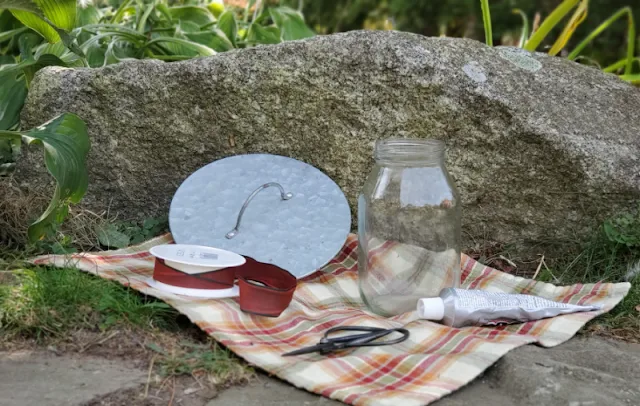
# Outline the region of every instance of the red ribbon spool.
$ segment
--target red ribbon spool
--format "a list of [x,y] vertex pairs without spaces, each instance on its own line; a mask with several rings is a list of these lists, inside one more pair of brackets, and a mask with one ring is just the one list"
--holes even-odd
[[259,262],[249,257],[243,257],[247,260],[244,265],[195,274],[188,274],[166,265],[164,259],[156,258],[154,268],[153,279],[164,284],[191,289],[228,289],[234,286],[234,281],[238,280],[239,292],[239,303],[242,311],[253,314],[270,317],[277,317],[287,308],[291,301],[297,284],[297,278],[278,266]]

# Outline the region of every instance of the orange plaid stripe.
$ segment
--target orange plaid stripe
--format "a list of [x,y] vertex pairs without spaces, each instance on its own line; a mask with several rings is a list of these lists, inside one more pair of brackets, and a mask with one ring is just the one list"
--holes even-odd
[[[279,318],[273,319],[242,313],[236,300],[193,299],[156,290],[147,283],[153,269],[153,259],[147,252],[152,246],[171,242],[171,235],[165,235],[137,246],[115,251],[64,256],[45,256],[34,259],[34,263],[58,266],[72,266],[121,283],[167,302],[220,342],[249,362],[301,388],[353,405],[426,405],[464,386],[511,349],[530,343],[546,346],[555,346],[569,339],[589,320],[613,308],[628,292],[629,284],[599,284],[561,287],[516,277],[485,266],[464,255],[461,260],[463,288],[479,288],[509,293],[524,292],[571,303],[604,305],[600,312],[581,313],[521,324],[505,326],[456,329],[417,319],[415,311],[386,319],[369,312],[361,301],[357,284],[356,236],[351,235],[340,253],[324,268],[300,281],[291,305]],[[408,340],[395,346],[364,348],[327,356],[315,354],[283,358],[280,354],[305,346],[315,344],[326,330],[338,325],[365,325],[385,327],[406,327],[411,334]],[[387,251],[376,252],[376,260],[382,260]]]

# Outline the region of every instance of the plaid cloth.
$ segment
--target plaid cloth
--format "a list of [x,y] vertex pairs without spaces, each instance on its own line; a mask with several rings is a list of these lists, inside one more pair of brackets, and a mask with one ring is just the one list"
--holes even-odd
[[[419,299],[431,296],[437,296],[443,288],[453,286],[455,279],[460,279],[460,254],[453,249],[436,252],[411,244],[402,243],[395,241],[387,241],[376,238],[371,238],[366,242],[368,249],[367,272],[359,274],[360,289],[366,296],[368,303],[377,313],[390,315],[414,310]],[[421,292],[420,296],[415,294]]]
[[[70,256],[50,256],[35,258],[34,263],[75,267],[118,282],[165,301],[187,316],[202,329],[250,363],[300,388],[353,405],[426,405],[458,389],[471,381],[510,350],[530,342],[550,347],[570,339],[587,321],[611,309],[624,298],[630,287],[629,283],[611,284],[602,283],[561,287],[516,277],[482,265],[467,256],[461,256],[462,287],[512,293],[528,293],[567,303],[604,305],[603,311],[580,313],[516,325],[457,329],[422,320],[417,320],[415,311],[390,318],[385,318],[369,313],[359,295],[357,280],[356,236],[351,235],[340,253],[324,268],[300,282],[291,305],[279,318],[266,318],[241,312],[235,299],[214,300],[195,299],[163,292],[150,287],[147,282],[152,273],[153,258],[147,251],[154,245],[171,243],[171,235],[166,235],[137,246],[122,250]],[[347,353],[325,356],[314,354],[281,358],[282,353],[315,344],[328,328],[345,325],[364,325],[388,328],[405,326],[410,332],[409,339],[398,345],[355,349]]]

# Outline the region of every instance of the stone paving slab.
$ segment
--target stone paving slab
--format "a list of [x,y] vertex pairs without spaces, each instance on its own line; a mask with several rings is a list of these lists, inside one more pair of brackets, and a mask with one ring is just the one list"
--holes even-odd
[[[463,406],[470,405],[511,406],[515,404],[526,406],[542,405],[549,406],[640,406],[640,345],[593,338],[576,338],[551,350],[531,345],[519,348],[509,353],[482,376],[466,387],[434,404],[436,406]],[[0,406],[81,406],[106,395],[119,393],[122,401],[113,405],[136,405],[137,391],[146,381],[146,372],[135,368],[123,361],[112,361],[94,357],[71,355],[57,356],[48,352],[0,352]],[[210,401],[190,397],[179,404],[201,406],[230,406],[234,405],[259,406],[335,406],[341,403],[314,395],[273,378],[261,375],[249,385],[229,388]]]
[[276,379],[262,376],[256,382],[242,387],[233,387],[224,391],[215,398],[206,404],[206,406],[236,406],[240,405],[245,406],[335,406],[344,405],[343,403],[329,399],[317,396]]
[[48,352],[19,351],[21,352],[0,352],[0,406],[71,406],[80,405],[94,398],[119,390],[124,390],[137,386],[146,381],[146,372],[132,367],[123,361],[111,361],[100,358],[63,355],[59,356]]
[[[432,405],[436,406],[462,406],[473,405],[512,406],[516,404],[523,406],[600,406],[640,406],[640,345],[593,338],[576,338],[558,347],[547,349],[532,345],[521,347],[509,353],[482,376],[466,387]],[[284,405],[288,406],[333,405],[342,404],[329,399],[318,397],[271,378],[262,378],[262,382],[247,386],[228,389],[209,402],[206,406],[230,406],[234,405],[263,406]]]
[[436,406],[488,405],[495,406],[536,406],[540,405],[551,406],[636,406],[640,405],[640,345],[594,338],[575,338],[562,345],[547,349],[532,345],[521,347],[509,353],[479,378],[466,387],[434,404]]

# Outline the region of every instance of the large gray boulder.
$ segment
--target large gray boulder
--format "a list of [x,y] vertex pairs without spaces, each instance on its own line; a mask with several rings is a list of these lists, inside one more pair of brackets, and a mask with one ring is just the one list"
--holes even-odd
[[[609,74],[564,59],[507,48],[490,48],[474,40],[426,37],[398,32],[352,32],[243,50],[183,62],[133,61],[98,69],[47,68],[38,73],[31,87],[21,122],[24,127],[35,126],[62,112],[75,112],[87,122],[93,143],[89,159],[90,187],[83,204],[95,209],[109,209],[130,217],[164,214],[177,187],[191,172],[214,160],[237,153],[262,152],[290,156],[317,166],[340,184],[353,206],[372,164],[373,141],[386,137],[442,138],[448,146],[448,166],[462,194],[465,231],[474,239],[516,242],[569,238],[586,234],[601,219],[630,207],[640,198],[640,91]],[[21,163],[16,178],[26,187],[43,188],[41,156],[31,154]]]

